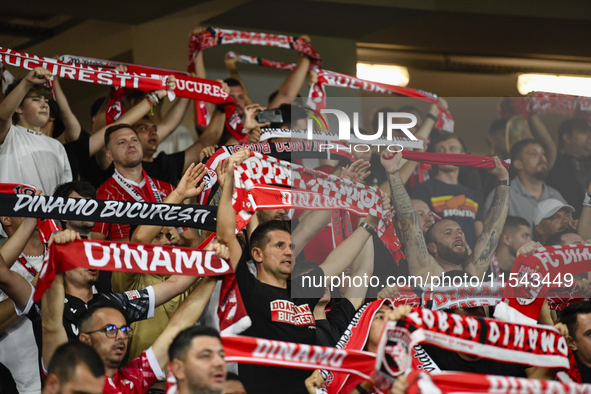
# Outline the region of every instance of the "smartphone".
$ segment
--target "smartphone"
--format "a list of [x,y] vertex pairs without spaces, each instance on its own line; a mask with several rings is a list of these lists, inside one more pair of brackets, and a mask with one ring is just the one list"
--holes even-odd
[[270,109],[272,110],[259,111],[257,115],[257,121],[260,123],[268,123],[266,122],[275,123],[282,123],[283,121],[282,114],[280,109]]

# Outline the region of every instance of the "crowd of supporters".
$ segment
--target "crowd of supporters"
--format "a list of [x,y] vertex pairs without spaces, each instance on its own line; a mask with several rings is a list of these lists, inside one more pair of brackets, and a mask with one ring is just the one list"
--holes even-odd
[[[305,82],[318,80],[313,58],[304,52],[280,86],[268,86],[269,103],[254,103],[238,71],[236,54],[225,59],[230,77],[218,83],[232,100],[243,127],[241,140],[228,127],[226,107],[206,104],[208,123],[197,123],[201,102],[178,96],[165,114],[160,113],[161,102],[178,86],[174,76],[168,77],[166,89],[150,91],[125,91],[126,98],[114,103],[112,94],[97,101],[91,108],[92,131],[83,130],[78,119],[86,114],[73,114],[57,77],[41,66],[5,87],[0,106],[0,191],[79,199],[124,201],[130,213],[134,203],[201,205],[208,209],[214,227],[199,226],[188,220],[185,226],[154,224],[147,215],[144,224],[117,219],[102,223],[83,216],[60,220],[50,239],[42,239],[41,223],[51,217],[0,216],[1,229],[6,240],[0,250],[0,393],[163,393],[168,384],[180,393],[314,393],[321,389],[333,394],[381,392],[374,378],[362,379],[353,373],[317,370],[286,362],[225,362],[225,334],[378,354],[385,350],[379,339],[387,322],[409,319],[413,312],[408,305],[429,308],[464,317],[491,318],[532,326],[555,327],[569,346],[570,368],[529,364],[526,358],[499,360],[482,351],[479,355],[427,342],[420,350],[438,370],[545,380],[560,380],[560,372],[579,384],[591,383],[591,269],[574,272],[560,299],[549,295],[536,312],[506,310],[511,303],[491,296],[497,285],[519,279],[517,262],[543,249],[548,262],[567,245],[585,245],[591,241],[591,125],[579,107],[558,127],[555,141],[537,111],[524,116],[510,98],[499,102],[500,116],[483,135],[491,149],[486,168],[470,164],[487,158],[469,155],[469,148],[459,136],[436,127],[442,110],[454,112],[442,98],[423,113],[415,107],[391,108],[391,112],[414,113],[418,123],[410,130],[424,145],[425,157],[441,159],[443,164],[426,164],[377,147],[356,150],[354,142],[342,141],[351,153],[335,157],[314,148],[295,153],[296,139],[278,134],[266,139],[264,129],[307,130],[307,113],[294,101]],[[373,210],[333,209],[320,203],[313,211],[283,202],[265,210],[259,200],[243,198],[238,186],[248,178],[253,156],[275,171],[276,158],[306,167],[314,163],[311,179],[358,185],[378,197]],[[327,286],[306,288],[305,277],[319,284],[323,277],[376,277],[383,284],[386,278],[419,277],[425,280],[444,275],[461,278],[467,292],[455,291],[455,301],[436,309],[437,297],[418,287],[340,285],[331,291]],[[164,253],[177,246],[176,268],[164,274],[153,267],[141,270],[102,270],[109,258],[90,268],[70,247],[78,243],[112,253],[113,266],[129,266],[130,255],[140,261],[144,253]],[[233,273],[222,276],[180,274],[178,267],[198,262],[179,259],[178,248],[209,251],[197,256],[227,262]],[[394,378],[387,392],[404,394],[412,383],[404,374]],[[488,297],[468,297],[469,277],[480,278],[479,287],[489,289]],[[191,107],[195,112],[196,139],[180,124]],[[206,78],[203,58],[208,52],[197,52],[193,77]],[[259,122],[258,113],[278,108],[281,121]],[[381,129],[383,109],[377,109],[370,135]],[[41,299],[36,299],[37,283],[53,278]],[[48,257],[49,250],[64,249],[58,263]],[[305,189],[295,182],[281,193]],[[115,117],[112,113],[122,102],[127,108]],[[591,257],[578,250],[591,268]],[[47,269],[49,262],[67,270]],[[204,28],[195,28],[193,35],[203,34]],[[390,213],[392,234],[387,231]],[[409,137],[400,131],[394,137]]]

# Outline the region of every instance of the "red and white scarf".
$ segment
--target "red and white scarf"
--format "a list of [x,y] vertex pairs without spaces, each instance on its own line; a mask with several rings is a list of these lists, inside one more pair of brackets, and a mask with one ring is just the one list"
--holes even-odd
[[[148,91],[166,89],[167,77],[172,74],[167,74],[168,70],[136,65],[128,65],[128,72],[115,71],[110,63],[103,66],[91,66],[80,63],[68,63],[58,60],[33,55],[0,47],[0,61],[4,64],[31,70],[37,67],[43,67],[47,69],[54,75],[64,78],[102,85]],[[232,115],[235,111],[235,103],[227,93],[222,90],[220,82],[185,75],[180,72],[171,72],[176,78],[176,86],[173,93],[181,97],[209,102],[216,104],[226,104],[226,124],[233,133],[241,133],[241,124],[233,119]]]
[[524,325],[485,318],[465,316],[422,308],[414,308],[408,317],[395,322],[391,321],[387,323],[382,334],[377,359],[380,373],[392,377],[399,376],[412,366],[410,349],[418,343],[427,343],[450,350],[500,361],[512,360],[512,362],[538,367],[555,368],[569,368],[568,351],[569,349],[565,338],[554,327]]
[[[538,320],[541,309],[548,290],[547,282],[552,283],[558,275],[563,282],[563,274],[568,273],[573,275],[589,271],[589,265],[591,261],[591,245],[567,245],[547,246],[539,248],[530,256],[518,255],[511,273],[517,280],[516,285],[507,285],[503,294],[503,299],[509,303],[500,303],[495,310],[495,317],[505,320],[510,320],[534,323]],[[541,279],[537,281],[533,281],[534,276]]]
[[[318,82],[311,85],[310,87],[307,105],[313,109],[318,110],[326,108],[326,97],[325,86],[328,86],[362,90],[370,92],[390,94],[408,97],[415,97],[428,102],[436,104],[439,108],[440,114],[436,127],[453,133],[454,122],[450,112],[440,105],[438,97],[431,93],[421,90],[373,82],[365,80],[349,75],[337,72],[326,70],[322,70],[318,64],[312,64],[310,68],[318,73]],[[290,71],[295,68],[295,64],[291,63],[272,61],[259,57],[240,55],[237,60],[242,63],[255,65]],[[236,54],[230,52],[226,56],[237,58]]]
[[542,114],[561,115],[570,117],[575,116],[580,116],[589,122],[591,119],[591,97],[577,96],[544,92],[531,92],[530,97],[514,98],[511,99],[514,111],[519,113],[528,119],[534,114]]
[[135,273],[146,273],[162,275],[215,276],[224,275],[234,275],[231,265],[224,260],[217,257],[213,251],[206,251],[183,247],[171,246],[160,246],[148,244],[120,243],[108,241],[79,240],[66,244],[59,244],[53,243],[50,247],[40,275],[35,294],[35,301],[39,300],[54,280],[56,273],[61,273],[79,267],[102,270]]
[[[397,262],[404,256],[400,248],[400,244],[394,230],[390,212],[383,212],[381,205],[380,191],[372,187],[321,172],[254,152],[250,152],[251,156],[240,165],[235,165],[235,181],[233,199],[234,209],[247,221],[256,209],[300,208],[314,210],[340,209],[355,213],[361,216],[373,215],[381,219],[377,227],[378,235]],[[288,189],[279,186],[293,187],[298,189]]]
[[148,186],[148,195],[145,195],[143,190],[141,188],[130,183],[128,179],[122,176],[116,168],[112,177],[127,193],[130,196],[136,201],[143,202],[162,203],[162,197],[159,191],[151,178],[149,177],[144,169],[142,169],[144,180]]
[[435,394],[493,393],[497,394],[524,393],[549,394],[568,393],[591,394],[591,384],[564,383],[556,381],[489,375],[474,373],[451,372],[431,374],[413,370],[407,377],[409,385],[407,394]]
[[[161,68],[140,66],[132,64],[94,58],[68,55],[61,55],[60,60],[68,63],[81,64],[109,68],[114,68],[118,66],[123,65],[127,67],[127,72],[143,75],[160,75],[167,76],[172,75],[185,77],[190,75],[188,73],[175,70],[170,70]],[[125,112],[120,99],[125,95],[121,89],[113,88],[109,97],[109,102],[107,112],[107,124],[112,123],[120,115]],[[196,103],[198,124],[202,126],[207,126],[211,117],[208,108],[203,100],[197,100]]]
[[213,27],[208,27],[204,32],[198,35],[191,35],[189,44],[188,67],[190,72],[195,70],[195,60],[198,53],[204,50],[217,45],[236,44],[242,44],[257,45],[296,50],[314,59],[317,65],[321,66],[321,58],[311,44],[300,38],[293,36],[280,35],[265,33],[243,31],[224,29]]
[[0,64],[0,76],[2,92],[4,94],[8,86],[13,83],[15,79],[13,75],[5,68],[3,63],[1,61]]

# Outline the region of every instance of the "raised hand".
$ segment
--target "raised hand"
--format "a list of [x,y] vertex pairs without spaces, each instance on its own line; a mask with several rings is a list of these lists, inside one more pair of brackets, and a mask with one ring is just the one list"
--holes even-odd
[[342,170],[341,177],[352,181],[361,183],[367,176],[371,174],[371,171],[368,171],[371,165],[371,164],[367,161],[361,159],[356,161],[350,165],[345,166]]
[[219,147],[216,145],[212,146],[211,146],[203,148],[201,152],[200,151],[199,159],[200,163],[205,157],[209,157],[213,155],[217,149]]
[[384,167],[388,173],[392,173],[398,171],[400,166],[400,163],[402,159],[402,153],[398,153],[390,152],[384,149],[381,156],[381,163]]
[[210,251],[214,251],[217,257],[221,259],[228,260],[230,257],[230,252],[228,247],[216,241],[215,241],[211,243],[205,248],[205,250]]
[[229,159],[225,159],[221,163],[220,162],[216,168],[217,182],[219,185],[219,187],[223,189],[224,187],[227,169],[228,167]]
[[195,197],[201,193],[205,187],[205,183],[203,182],[199,185],[199,183],[207,172],[206,166],[201,163],[198,164],[192,163],[184,174],[175,190],[183,199]]
[[48,243],[49,247],[52,243],[61,244],[67,244],[75,241],[76,240],[81,240],[80,234],[73,230],[68,229],[52,234]]
[[542,246],[540,243],[532,240],[531,240],[526,243],[520,248],[518,249],[517,254],[517,255],[522,254],[525,256],[529,256],[529,255],[533,254],[534,251]]
[[498,180],[508,180],[509,178],[509,174],[507,170],[502,164],[500,159],[496,156],[494,156],[495,166],[495,168],[487,170],[487,171],[496,176]]
[[25,78],[26,81],[33,85],[43,84],[50,81],[52,75],[53,74],[46,69],[42,67],[36,67],[27,74]]
[[257,112],[266,110],[266,108],[261,106],[258,104],[253,104],[245,106],[244,113],[245,114],[244,119],[243,126],[245,130],[252,130],[256,128],[265,127],[270,125],[270,122],[263,123],[259,123],[256,118]]

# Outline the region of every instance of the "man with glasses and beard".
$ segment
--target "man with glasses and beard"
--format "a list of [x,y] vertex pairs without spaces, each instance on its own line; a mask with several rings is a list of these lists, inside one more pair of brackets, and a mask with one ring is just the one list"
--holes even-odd
[[[512,165],[517,171],[517,176],[511,180],[510,191],[509,215],[523,217],[533,226],[534,212],[540,202],[550,198],[556,199],[565,204],[567,203],[557,190],[547,185],[544,181],[547,177],[549,171],[548,162],[544,148],[536,140],[530,139],[525,139],[514,144],[510,153]],[[489,210],[493,200],[494,190],[488,197],[485,203],[485,213]]]

